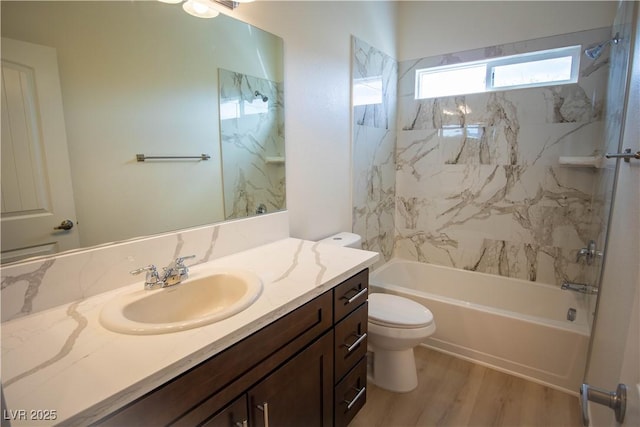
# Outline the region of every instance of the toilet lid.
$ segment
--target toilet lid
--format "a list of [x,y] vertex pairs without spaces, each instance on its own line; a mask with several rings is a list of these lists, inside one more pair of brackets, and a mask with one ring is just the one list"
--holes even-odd
[[426,307],[416,302],[403,297],[389,294],[373,293],[368,295],[369,309],[369,321],[376,324],[393,326],[403,328],[417,328],[427,326],[433,322],[433,315]]

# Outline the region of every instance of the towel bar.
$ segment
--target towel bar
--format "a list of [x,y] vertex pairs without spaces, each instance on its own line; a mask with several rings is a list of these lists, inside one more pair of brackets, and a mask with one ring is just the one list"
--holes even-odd
[[147,160],[163,160],[180,159],[178,160],[186,159],[209,160],[211,156],[207,154],[202,154],[198,156],[146,156],[143,154],[136,154],[136,160],[139,162],[143,162]]

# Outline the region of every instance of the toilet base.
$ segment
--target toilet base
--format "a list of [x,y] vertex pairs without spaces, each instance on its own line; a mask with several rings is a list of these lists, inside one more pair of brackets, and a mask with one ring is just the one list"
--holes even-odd
[[395,392],[408,392],[414,390],[418,384],[417,373],[413,348],[402,350],[388,350],[376,348],[371,348],[373,361],[370,374],[368,376],[370,381],[378,387]]

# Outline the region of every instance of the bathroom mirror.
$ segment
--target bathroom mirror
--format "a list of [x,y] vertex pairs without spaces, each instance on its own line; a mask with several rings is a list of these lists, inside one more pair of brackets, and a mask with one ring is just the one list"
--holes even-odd
[[[76,1],[1,1],[3,76],[2,193],[2,244],[3,262],[108,243],[285,209],[283,79],[283,39],[223,14],[211,19],[196,18],[184,12],[179,5],[148,1],[110,2]],[[35,46],[35,51],[53,52],[53,74],[58,74],[60,99],[53,101],[36,91],[43,88],[9,55],[14,50],[18,56]],[[19,132],[4,132],[16,121],[7,105],[16,102],[26,104],[25,130],[27,155],[19,157],[20,148],[10,147]],[[56,192],[73,205],[69,215],[58,214]],[[64,139],[61,150],[53,148],[51,127]],[[70,182],[53,192],[53,180],[68,174]],[[50,222],[45,226],[22,223],[23,219],[46,218]],[[9,85],[21,88],[24,99],[14,100]],[[32,190],[24,190],[20,175],[27,175]],[[39,227],[45,241],[38,241],[31,231]],[[71,220],[72,230],[65,230],[65,219]],[[25,237],[27,241],[17,244],[10,240]],[[33,204],[23,202],[31,191]],[[11,73],[19,76],[11,84]],[[11,195],[17,202],[8,204]]]

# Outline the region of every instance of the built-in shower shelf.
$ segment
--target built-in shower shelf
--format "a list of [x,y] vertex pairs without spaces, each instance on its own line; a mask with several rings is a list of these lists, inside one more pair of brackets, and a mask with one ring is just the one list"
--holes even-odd
[[603,167],[604,160],[602,156],[559,156],[559,165],[567,167],[578,167],[599,168]]
[[285,158],[282,156],[267,156],[266,159],[266,163],[269,164],[283,165],[285,162]]

